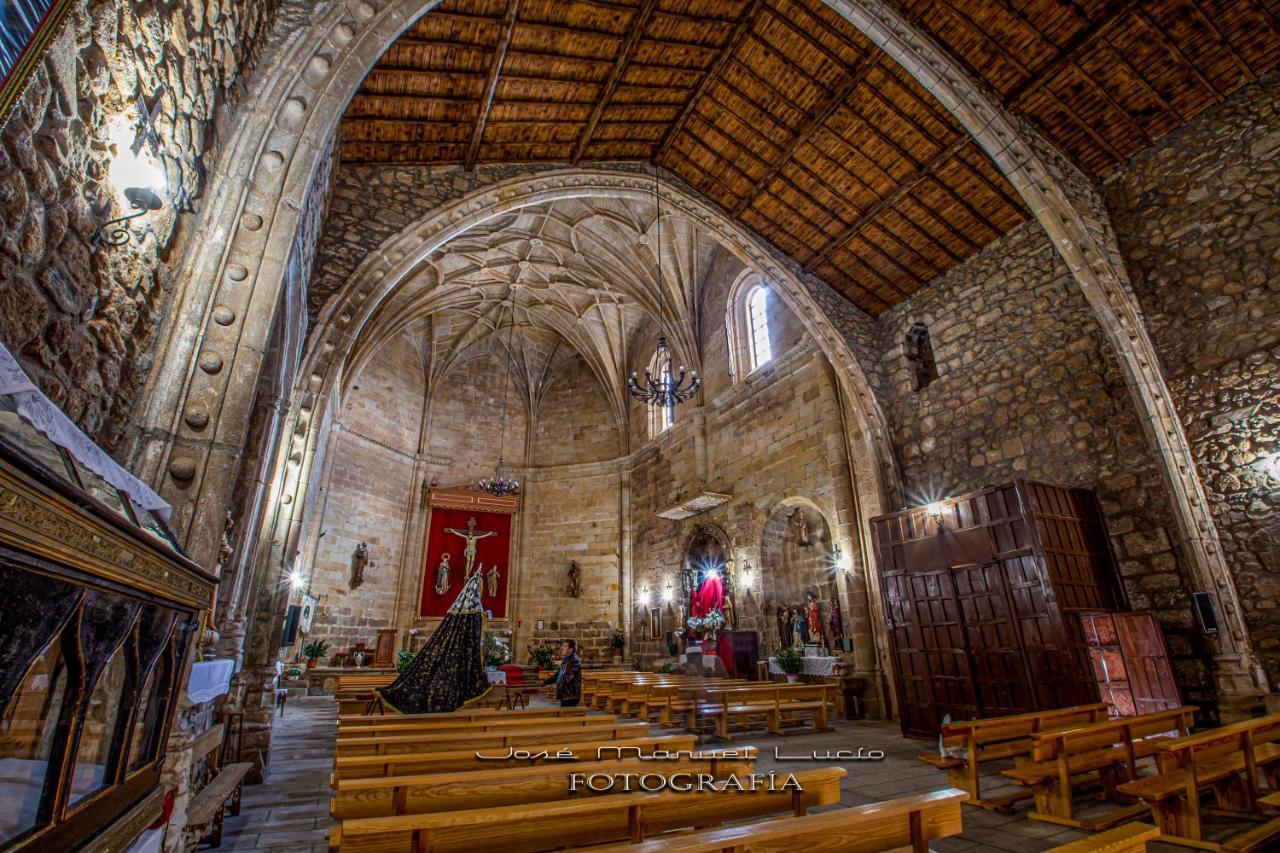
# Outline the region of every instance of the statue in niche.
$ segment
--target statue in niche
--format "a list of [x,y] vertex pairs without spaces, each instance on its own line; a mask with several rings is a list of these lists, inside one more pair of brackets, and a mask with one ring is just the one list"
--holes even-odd
[[434,589],[437,594],[442,596],[448,593],[451,587],[450,572],[451,574],[450,556],[448,553],[444,553],[437,568]]
[[783,605],[776,606],[776,616],[775,616],[779,639],[778,641],[781,646],[791,641],[793,634],[793,618],[791,608]]
[[802,648],[807,641],[806,630],[806,624],[803,611],[797,606],[791,608],[790,623],[792,627],[792,646],[798,648]]
[[363,584],[364,578],[364,572],[368,562],[368,550],[365,542],[361,540],[358,544],[353,554],[351,564],[351,575],[349,583],[349,588],[353,591]]
[[459,536],[467,542],[464,552],[466,563],[464,570],[464,578],[470,577],[477,552],[476,542],[480,539],[498,535],[496,531],[476,531],[477,521],[475,517],[470,517],[467,523],[466,529],[445,528],[444,532]]
[[841,611],[839,604],[838,596],[832,594],[829,618],[829,625],[832,641],[835,646],[840,646],[845,637]]
[[498,585],[500,574],[495,562],[485,574],[485,583],[487,595],[491,598],[496,598],[498,594]]
[[809,641],[816,644],[821,643],[823,630],[820,609],[816,593],[811,591],[806,594],[805,620]]
[[568,572],[569,586],[568,591],[571,598],[579,598],[581,593],[581,570],[579,565],[575,560],[571,560],[570,566]]
[[795,529],[796,544],[808,547],[811,543],[811,537],[809,524],[807,516],[803,508],[797,508],[792,516],[792,522]]

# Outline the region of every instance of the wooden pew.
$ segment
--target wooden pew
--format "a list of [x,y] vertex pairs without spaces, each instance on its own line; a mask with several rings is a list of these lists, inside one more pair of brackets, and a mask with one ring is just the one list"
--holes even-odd
[[616,713],[626,698],[628,691],[633,685],[651,683],[661,680],[662,676],[650,673],[633,673],[626,676],[600,682],[593,699],[594,705],[597,709],[612,713]]
[[[658,710],[658,723],[674,727],[678,718],[684,718],[686,727],[689,725],[688,718],[693,712],[702,691],[709,685],[706,681],[688,681],[667,685],[654,685],[645,707]],[[711,682],[711,686],[727,687],[732,686],[744,686],[752,684],[763,684],[758,682],[733,681],[725,679],[716,679]]]
[[518,729],[522,727],[547,727],[556,726],[571,728],[617,721],[615,715],[584,715],[547,717],[537,716],[523,716],[513,711],[503,715],[485,716],[473,719],[458,718],[448,719],[421,718],[405,721],[389,722],[381,725],[346,728],[338,732],[339,742],[364,738],[383,738],[407,734],[452,731],[481,731],[497,729]]
[[1099,703],[1002,717],[952,722],[942,727],[942,746],[952,750],[963,750],[964,756],[924,754],[916,758],[947,772],[949,784],[969,792],[965,803],[991,809],[1002,809],[1021,799],[1031,796],[1031,792],[1020,792],[988,800],[980,796],[980,765],[988,761],[1020,758],[1030,754],[1032,736],[1042,732],[1066,729],[1102,721],[1107,718],[1107,705]]
[[703,685],[708,686],[751,685],[744,679],[720,679],[697,676],[662,676],[654,680],[630,683],[619,707],[619,713],[649,720],[655,707],[650,698],[657,696],[664,687],[688,685],[693,686]]
[[192,849],[206,836],[214,849],[221,846],[225,814],[229,811],[232,816],[239,816],[244,778],[253,766],[250,762],[233,763],[223,766],[220,760],[227,724],[217,724],[196,737],[191,744],[191,755],[205,760],[204,782],[188,804],[183,832],[184,836],[192,842]]
[[398,677],[398,673],[360,673],[338,676],[335,691],[335,698],[339,707],[339,715],[363,714],[368,715],[381,710],[381,704],[377,699],[375,689],[390,685]]
[[588,707],[594,707],[594,698],[599,688],[616,678],[623,677],[629,677],[639,674],[632,671],[610,670],[588,671],[583,670],[582,675],[582,689],[581,693],[582,703]]
[[[1002,774],[1033,790],[1036,805],[1027,817],[1093,830],[1104,829],[1147,811],[1144,805],[1132,806],[1132,799],[1119,797],[1116,790],[1118,783],[1136,779],[1138,762],[1155,754],[1161,744],[1189,734],[1194,721],[1195,707],[1185,707],[1112,720],[1076,728],[1033,735],[1029,761]],[[1072,815],[1073,781],[1082,775],[1096,773],[1103,782],[1103,799],[1130,803],[1127,807],[1115,810],[1105,816],[1082,821]]]
[[710,774],[719,780],[730,774],[742,776],[752,774],[755,761],[753,748],[738,750],[753,757],[686,757],[676,761],[656,761],[631,758],[616,760],[572,762],[465,772],[340,780],[329,812],[334,820],[347,820],[353,818],[442,812],[468,808],[487,808],[563,800],[578,796],[599,795],[587,789],[570,792],[571,774],[670,774],[678,772]]
[[925,853],[931,840],[956,835],[962,832],[961,804],[966,792],[952,788],[919,795],[903,797],[863,806],[837,809],[805,816],[785,818],[647,840],[639,843],[569,848],[596,853],[756,853],[790,853],[801,850],[811,853],[876,853],[906,847]]
[[731,722],[738,719],[749,721],[753,717],[765,717],[769,733],[785,736],[784,723],[795,723],[797,713],[808,713],[812,719],[814,731],[830,731],[828,706],[834,704],[834,685],[822,684],[767,684],[763,685],[703,688],[692,712],[688,715],[686,727],[690,732],[698,733],[704,721],[713,720],[715,734],[726,740],[732,740],[729,729]]
[[398,722],[411,722],[419,720],[442,719],[482,720],[490,718],[501,717],[505,719],[529,719],[555,717],[581,717],[587,715],[587,709],[580,707],[539,707],[515,711],[492,708],[472,708],[449,712],[400,715],[396,714],[372,716],[362,715],[340,715],[337,720],[339,733],[358,728],[380,726]]
[[1261,821],[1258,825],[1223,842],[1220,848],[1231,850],[1265,849],[1269,843],[1280,836],[1280,817],[1264,820],[1258,774],[1265,775],[1270,789],[1280,788],[1280,714],[1265,716],[1163,743],[1157,754],[1158,774],[1119,785],[1119,792],[1136,797],[1148,805],[1164,840],[1188,846],[1220,849],[1219,845],[1205,841],[1200,797],[1210,790],[1215,796],[1219,811],[1234,817],[1251,818]]
[[1147,842],[1158,840],[1160,836],[1159,830],[1154,826],[1141,822],[1135,822],[1126,824],[1092,836],[1052,848],[1046,853],[1144,853],[1147,849]]
[[803,790],[767,790],[720,792],[680,792],[607,794],[528,806],[470,809],[431,814],[347,820],[331,831],[331,847],[337,849],[344,844],[363,853],[488,853],[499,849],[505,853],[530,853],[556,849],[567,845],[642,840],[648,836],[674,830],[712,826],[729,821],[755,819],[788,812],[802,816],[811,808],[840,802],[840,780],[847,774],[843,768],[818,768],[793,774]]
[[567,735],[554,743],[526,744],[517,737],[507,747],[488,750],[450,750],[339,758],[335,760],[335,768],[331,780],[335,787],[339,779],[403,775],[418,775],[435,772],[454,772],[489,769],[503,764],[477,756],[507,755],[510,749],[534,752],[545,750],[553,753],[562,748],[569,749],[582,760],[599,757],[600,750],[619,749],[636,750],[640,754],[652,754],[654,750],[676,751],[695,749],[697,738],[691,735],[676,735],[611,739],[576,740]]
[[343,757],[361,755],[387,755],[409,752],[473,749],[502,749],[517,740],[526,744],[563,742],[568,736],[581,741],[584,736],[599,739],[646,736],[650,730],[648,724],[641,722],[618,722],[604,720],[579,727],[568,728],[561,726],[455,731],[438,731],[381,738],[358,738],[339,740],[335,747],[335,757]]

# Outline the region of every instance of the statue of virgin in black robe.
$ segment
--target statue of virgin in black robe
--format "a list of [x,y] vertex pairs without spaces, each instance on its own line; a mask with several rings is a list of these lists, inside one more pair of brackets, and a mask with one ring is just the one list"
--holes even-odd
[[384,704],[402,714],[448,712],[480,698],[490,690],[482,659],[482,631],[481,586],[484,580],[478,572],[469,577],[440,624],[422,649],[391,685],[378,690]]

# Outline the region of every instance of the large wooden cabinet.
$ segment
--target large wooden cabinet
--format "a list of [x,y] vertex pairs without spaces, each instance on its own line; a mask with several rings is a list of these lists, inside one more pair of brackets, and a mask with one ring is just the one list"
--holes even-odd
[[1115,579],[1114,563],[1097,503],[1091,491],[1021,480],[872,520],[871,525],[894,664],[898,706],[904,735],[936,734],[944,714],[956,719],[995,716],[1100,701],[1079,613],[1115,611],[1123,606]]

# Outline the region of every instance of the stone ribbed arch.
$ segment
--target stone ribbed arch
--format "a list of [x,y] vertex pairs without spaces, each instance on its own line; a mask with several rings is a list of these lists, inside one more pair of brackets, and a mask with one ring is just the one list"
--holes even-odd
[[[229,502],[253,390],[300,213],[321,156],[356,88],[388,45],[438,0],[334,0],[281,5],[273,38],[241,102],[194,228],[201,238],[186,255],[175,279],[174,309],[159,341],[134,465],[175,507],[174,520],[192,556],[212,566],[222,514]],[[1026,201],[1070,267],[1122,365],[1168,483],[1183,549],[1196,584],[1220,596],[1224,627],[1217,655],[1219,684],[1228,693],[1257,693],[1263,684],[1193,460],[1131,291],[1102,202],[1094,188],[1050,147],[1000,108],[997,101],[936,44],[881,0],[825,0],[919,80],[971,132]],[[295,402],[291,442],[282,455],[294,468],[317,450],[310,424],[320,398],[311,373],[303,373],[306,390]],[[894,484],[866,466],[888,442],[873,420],[849,421],[856,482]],[[272,560],[296,547],[298,500],[277,522],[295,533],[273,539]],[[852,405],[869,412],[875,405],[865,390],[852,389]],[[815,298],[834,316],[849,310],[827,296]],[[340,332],[355,316],[346,309],[331,319]],[[867,516],[884,507],[879,500],[861,508]],[[371,259],[398,265],[403,256]],[[304,488],[292,472],[281,480]],[[371,294],[355,292],[357,303]]]

